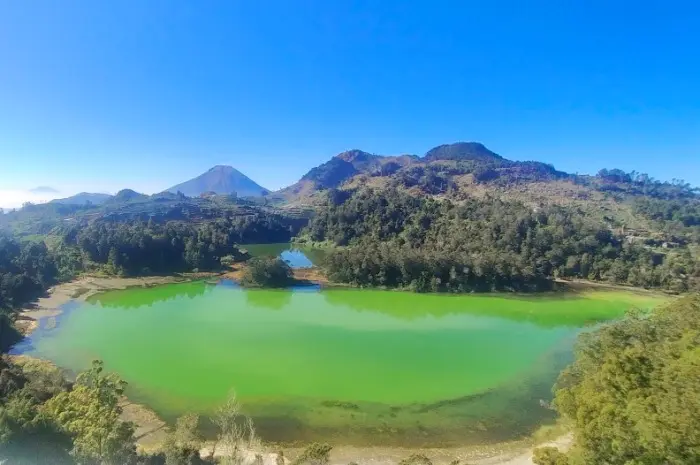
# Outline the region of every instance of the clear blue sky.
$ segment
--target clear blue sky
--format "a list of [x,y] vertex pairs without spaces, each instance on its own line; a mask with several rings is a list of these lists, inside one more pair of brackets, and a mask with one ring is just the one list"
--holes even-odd
[[379,154],[421,153],[438,144],[464,140],[478,140],[507,158],[541,160],[571,172],[593,173],[604,166],[643,171],[661,179],[681,178],[700,185],[700,6],[695,2],[558,1],[536,2],[277,0],[178,1],[164,0],[76,1],[34,0],[0,2],[0,190],[21,191],[45,184],[68,194],[77,191],[116,191],[124,186],[152,193],[194,176],[216,164],[231,164],[272,190],[296,181],[307,170],[345,149],[358,148]]

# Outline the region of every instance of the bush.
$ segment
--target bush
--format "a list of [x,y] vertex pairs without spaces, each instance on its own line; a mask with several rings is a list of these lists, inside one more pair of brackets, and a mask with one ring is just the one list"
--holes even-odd
[[328,465],[330,461],[330,452],[332,449],[331,445],[325,444],[314,443],[307,447],[299,457],[292,462],[292,465]]
[[248,287],[285,287],[290,285],[293,281],[293,273],[289,265],[279,258],[273,257],[256,257],[247,262],[247,267],[244,271],[241,280],[242,285]]
[[566,455],[558,450],[557,448],[551,447],[542,447],[534,450],[534,452],[532,460],[535,465],[568,465],[569,461]]
[[423,454],[413,454],[399,462],[399,465],[432,465],[431,461],[428,457]]

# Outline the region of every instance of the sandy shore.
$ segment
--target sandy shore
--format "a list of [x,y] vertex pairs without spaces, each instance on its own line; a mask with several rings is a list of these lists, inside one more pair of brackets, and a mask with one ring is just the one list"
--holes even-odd
[[181,275],[126,278],[116,277],[97,277],[87,276],[68,282],[59,284],[49,289],[45,295],[36,301],[25,306],[18,316],[17,325],[25,335],[31,333],[37,326],[37,320],[55,317],[61,313],[61,306],[73,300],[83,301],[93,295],[105,291],[123,289],[131,287],[147,287],[162,284],[181,282],[215,276],[211,274],[183,274]]
[[[333,447],[330,456],[330,465],[346,465],[353,462],[362,465],[396,465],[402,460],[414,454],[422,454],[429,458],[434,465],[449,465],[458,459],[461,464],[480,465],[534,465],[532,459],[534,447],[554,446],[565,452],[571,445],[573,438],[571,434],[566,434],[552,441],[533,446],[531,441],[524,440],[507,443],[491,445],[449,448],[420,449],[391,447],[373,447],[339,446]],[[276,452],[282,449],[285,459],[295,460],[304,450],[300,448],[281,448],[268,447],[263,451],[258,451],[262,456],[264,465],[275,465]],[[255,453],[250,451],[246,451],[244,461],[246,465],[253,465]],[[201,451],[202,456],[210,456],[212,449],[212,444],[208,444]],[[217,450],[216,457],[221,457],[226,451]]]

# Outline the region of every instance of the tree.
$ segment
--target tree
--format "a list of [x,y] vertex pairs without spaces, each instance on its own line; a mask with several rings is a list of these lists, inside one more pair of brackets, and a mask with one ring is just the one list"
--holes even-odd
[[[536,211],[524,204],[493,199],[467,199],[460,204],[410,195],[395,189],[378,190],[361,189],[345,195],[341,202],[329,202],[311,221],[301,235],[313,242],[331,242],[344,247],[331,250],[323,262],[330,280],[364,286],[401,287],[421,292],[434,291],[456,292],[491,291],[534,291],[550,289],[556,277],[595,279],[646,287],[662,287],[678,291],[690,288],[694,277],[700,277],[697,260],[683,258],[681,253],[659,254],[640,244],[632,244],[611,232],[609,227],[567,208],[555,206],[541,207]],[[668,279],[658,279],[662,271]]]
[[574,422],[575,446],[568,459],[573,463],[583,463],[651,465],[662,464],[674,465],[700,463],[700,337],[700,294],[683,298],[649,315],[636,312],[621,320],[581,336],[574,363],[561,374],[556,386],[555,407]]
[[104,375],[102,362],[94,361],[91,369],[79,375],[75,385],[70,391],[58,393],[44,404],[44,411],[60,428],[73,438],[73,454],[80,461],[109,465],[119,465],[129,463],[135,456],[134,435],[134,424],[121,421],[119,417],[121,412],[118,402],[126,383],[113,374]]
[[293,281],[293,272],[289,265],[281,259],[277,257],[254,257],[248,261],[241,278],[241,285],[249,287],[285,287],[290,285]]

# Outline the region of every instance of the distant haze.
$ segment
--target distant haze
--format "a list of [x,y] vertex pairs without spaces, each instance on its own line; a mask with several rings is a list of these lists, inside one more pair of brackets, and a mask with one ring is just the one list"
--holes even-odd
[[50,195],[57,194],[60,192],[56,189],[48,186],[41,186],[34,188],[28,191],[34,194],[48,194]]
[[28,190],[22,190],[0,189],[0,207],[7,209],[18,208],[27,202],[36,203],[43,203],[62,196],[59,191],[49,192],[42,192],[44,191],[35,192],[34,189]]

